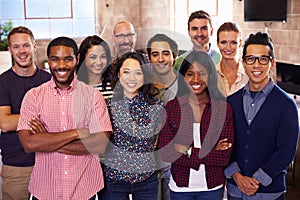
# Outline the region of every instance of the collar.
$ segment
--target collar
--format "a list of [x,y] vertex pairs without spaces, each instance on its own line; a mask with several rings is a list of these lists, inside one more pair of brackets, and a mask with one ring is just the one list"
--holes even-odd
[[74,77],[73,81],[71,83],[67,88],[63,89],[58,88],[55,81],[54,80],[53,75],[50,81],[50,85],[52,89],[58,92],[63,92],[63,91],[68,93],[72,92],[75,88],[77,84],[78,80]]
[[[275,85],[273,79],[272,80],[270,77],[269,82],[260,92],[259,90],[259,93],[263,93],[266,96],[270,93],[274,86]],[[243,90],[242,96],[243,94],[243,96],[247,93],[249,96],[250,94],[249,81],[245,86]]]
[[[243,67],[241,62],[238,62],[238,67],[237,76],[240,77],[246,74],[245,73],[244,67]],[[223,77],[225,76],[221,70],[221,62],[220,62],[216,65],[216,69],[219,74]]]

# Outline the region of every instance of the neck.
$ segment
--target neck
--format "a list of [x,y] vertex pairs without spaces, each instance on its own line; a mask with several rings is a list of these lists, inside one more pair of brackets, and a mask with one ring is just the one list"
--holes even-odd
[[207,104],[209,99],[209,96],[206,90],[205,92],[203,92],[200,94],[189,93],[188,97],[189,99],[189,103],[192,104],[201,105],[205,105]]
[[266,79],[263,81],[259,83],[257,83],[249,81],[249,90],[253,92],[255,92],[263,90],[263,89],[269,82],[270,81],[268,77],[267,79]]
[[102,75],[97,75],[92,73],[88,73],[88,85],[95,85],[100,84],[102,79],[101,78]]
[[239,64],[237,60],[233,59],[222,59],[220,65],[222,73],[224,69],[224,71],[235,69],[238,69],[238,64]]
[[14,65],[12,68],[12,69],[17,75],[22,76],[30,76],[34,75],[35,71],[36,73],[37,68],[33,63],[32,65],[25,67],[21,67],[17,65]]
[[159,88],[168,88],[176,79],[176,73],[175,75],[174,71],[170,71],[171,73],[160,75],[161,74],[156,74],[154,80],[156,86],[157,84]]

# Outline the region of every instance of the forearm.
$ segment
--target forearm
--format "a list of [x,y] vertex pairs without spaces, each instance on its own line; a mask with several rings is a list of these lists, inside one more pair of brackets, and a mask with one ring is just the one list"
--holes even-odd
[[30,130],[22,130],[18,131],[18,135],[21,142],[26,152],[51,152],[55,151],[76,139],[79,139],[79,134],[78,132],[75,128],[74,130],[62,131],[64,132],[50,133],[47,132],[43,133],[37,133],[33,134]]
[[18,120],[19,122],[19,116],[21,115],[17,114],[8,114],[10,115],[1,116],[0,119],[0,128],[2,132],[6,132],[13,131],[17,130]]
[[57,152],[72,155],[82,155],[93,154],[104,153],[106,149],[106,146],[109,140],[109,138],[110,132],[99,132],[101,133],[92,134],[86,138],[80,139],[75,140],[65,145],[59,149],[58,148]]

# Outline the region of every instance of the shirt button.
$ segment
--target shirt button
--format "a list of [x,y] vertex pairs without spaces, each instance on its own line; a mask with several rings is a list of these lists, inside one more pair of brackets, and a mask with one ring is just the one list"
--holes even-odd
[[63,110],[62,115],[64,115],[65,114]]
[[251,106],[254,107],[254,104],[252,102]]
[[248,145],[245,145],[245,149],[248,149]]
[[66,175],[69,173],[66,171],[63,173]]
[[248,134],[252,133],[248,130],[245,132]]
[[66,159],[69,157],[65,156],[65,160]]
[[251,121],[249,118],[248,122],[250,123]]
[[248,159],[245,159],[245,163],[248,163]]

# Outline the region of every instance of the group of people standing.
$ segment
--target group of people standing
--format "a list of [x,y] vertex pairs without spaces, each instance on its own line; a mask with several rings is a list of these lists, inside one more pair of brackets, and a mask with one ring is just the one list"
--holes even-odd
[[[273,82],[270,76],[271,69],[275,67],[275,57],[273,44],[269,34],[260,32],[251,34],[243,44],[240,30],[235,23],[229,22],[222,24],[217,31],[217,43],[219,50],[213,49],[210,39],[214,31],[210,15],[202,10],[191,13],[188,22],[188,32],[194,48],[179,56],[177,43],[165,34],[156,34],[148,40],[145,53],[134,49],[137,38],[133,25],[125,20],[115,24],[112,36],[118,55],[113,59],[110,48],[105,40],[96,35],[86,37],[78,46],[73,39],[66,37],[59,37],[50,41],[47,48],[47,54],[51,75],[34,65],[34,54],[36,46],[32,32],[26,27],[16,27],[8,35],[9,49],[14,59],[14,66],[0,76],[0,121],[1,135],[0,145],[2,157],[3,199],[38,199],[42,200],[71,199],[128,199],[131,194],[133,200],[222,199],[226,185],[228,199],[279,199],[285,199],[286,186],[285,181],[286,169],[295,156],[297,146],[299,129],[297,107],[293,100]],[[241,59],[239,53],[243,45],[243,49]]]

